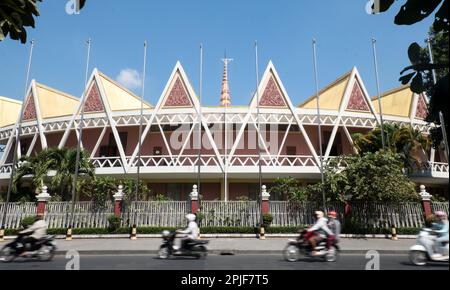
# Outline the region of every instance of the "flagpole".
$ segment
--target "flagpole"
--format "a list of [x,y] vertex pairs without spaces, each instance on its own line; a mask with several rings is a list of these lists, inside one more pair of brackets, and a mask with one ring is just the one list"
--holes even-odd
[[[16,127],[16,132],[14,148],[13,153],[13,161],[12,165],[11,174],[9,181],[7,194],[6,201],[4,205],[4,209],[1,221],[1,225],[0,229],[4,230],[7,211],[8,206],[10,199],[13,183],[14,176],[15,174],[19,147],[20,137],[20,132],[22,128],[22,124],[24,111],[26,104],[27,98],[27,94],[29,78],[31,69],[34,45],[34,40],[31,40],[30,45],[29,57],[26,75],[24,98],[20,112],[19,121],[18,125]],[[6,151],[5,154],[9,154]]]
[[[255,41],[255,62],[256,82],[256,86],[257,108],[257,139],[258,157],[259,179],[259,199],[261,206],[262,204],[262,173],[261,154],[260,137],[259,135],[261,131],[260,128],[260,105],[259,82],[259,64],[258,47],[258,43],[259,42]],[[263,220],[262,207],[261,208],[260,223],[263,224]]]
[[199,79],[199,99],[198,120],[198,144],[199,148],[198,149],[197,168],[198,172],[197,173],[197,192],[201,193],[200,185],[201,181],[201,161],[202,139],[202,101],[203,79],[203,44],[200,44],[200,58]]
[[320,155],[320,170],[322,186],[323,208],[325,213],[327,211],[326,204],[326,200],[324,186],[324,174],[323,155],[322,134],[321,123],[320,100],[319,88],[318,81],[317,56],[316,45],[316,39],[313,39],[312,43],[313,45],[313,54],[314,72],[315,84],[316,94],[317,108],[318,130],[319,147]]
[[380,120],[381,130],[382,144],[382,148],[385,149],[386,143],[384,129],[384,122],[382,110],[381,97],[378,69],[377,57],[376,48],[376,39],[372,38],[373,57],[374,61],[375,74],[376,80],[377,92],[379,108]]
[[[430,64],[434,64],[434,62],[432,50],[431,41],[431,37],[428,37],[426,41],[427,43],[429,54]],[[437,78],[436,74],[435,69],[432,69],[432,71],[433,83],[436,84],[437,82]]]
[[143,70],[142,83],[141,102],[140,115],[139,134],[138,141],[139,139],[138,151],[137,174],[137,179],[135,187],[135,195],[134,216],[134,227],[138,227],[137,220],[137,205],[139,192],[140,180],[141,155],[142,140],[142,136],[144,108],[145,86],[146,75],[147,57],[147,41],[144,41],[144,59]]
[[81,146],[83,133],[84,111],[84,106],[86,99],[86,94],[88,83],[88,76],[90,59],[91,45],[92,42],[90,38],[87,41],[88,50],[87,51],[87,56],[85,73],[84,90],[82,95],[81,104],[81,108],[79,128],[79,133],[77,145],[76,156],[75,169],[73,181],[72,192],[71,211],[71,216],[69,225],[69,229],[73,227],[74,219],[74,214],[76,194],[76,190],[77,182],[79,171],[79,164],[81,152]]

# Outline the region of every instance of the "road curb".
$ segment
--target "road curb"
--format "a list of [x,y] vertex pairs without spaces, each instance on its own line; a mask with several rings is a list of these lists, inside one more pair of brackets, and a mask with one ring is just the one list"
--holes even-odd
[[[152,255],[156,256],[158,252],[157,250],[119,250],[115,251],[111,250],[82,250],[77,252],[81,255],[97,255],[101,256],[116,255]],[[283,256],[283,250],[269,250],[265,251],[261,250],[219,250],[209,250],[207,254],[228,256],[239,255],[273,255],[277,254]],[[409,251],[401,250],[377,250],[378,253],[382,255],[407,255]],[[369,249],[365,250],[341,250],[339,254],[351,254],[355,255],[359,254],[364,255],[369,251],[373,251],[373,249]],[[59,256],[63,255],[67,255],[67,251],[58,250],[54,253]]]

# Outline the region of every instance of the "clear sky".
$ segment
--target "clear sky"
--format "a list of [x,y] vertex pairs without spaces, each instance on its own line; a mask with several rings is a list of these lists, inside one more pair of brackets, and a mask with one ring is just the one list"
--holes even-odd
[[[234,105],[247,105],[255,88],[254,42],[258,39],[260,55],[260,69],[261,75],[271,58],[294,104],[298,104],[314,93],[312,50],[311,38],[315,37],[318,42],[319,87],[323,87],[356,65],[371,95],[376,95],[376,88],[370,37],[375,36],[377,40],[381,86],[382,92],[398,86],[399,72],[408,64],[407,49],[410,43],[417,41],[422,45],[432,21],[431,17],[414,26],[396,26],[393,20],[403,1],[398,1],[388,13],[377,15],[368,15],[365,10],[366,0],[318,0],[314,1],[294,0],[231,0],[224,1],[208,0],[172,0],[168,1],[140,0],[127,1],[117,0],[87,0],[86,6],[79,15],[68,15],[65,8],[67,0],[46,0],[39,4],[41,15],[37,20],[37,28],[29,30],[29,39],[36,40],[31,76],[39,82],[80,97],[83,88],[86,48],[85,41],[90,36],[93,40],[91,69],[95,67],[112,78],[126,82],[138,94],[139,76],[134,75],[132,70],[142,71],[143,41],[147,40],[150,45],[145,99],[155,105],[177,60],[180,60],[196,90],[198,91],[199,57],[199,44],[204,43],[204,105],[218,105],[220,98],[220,89],[223,66],[221,59],[225,51],[234,61],[229,68],[230,87]],[[0,95],[18,99],[23,99],[26,66],[29,47],[8,39],[0,43]]]

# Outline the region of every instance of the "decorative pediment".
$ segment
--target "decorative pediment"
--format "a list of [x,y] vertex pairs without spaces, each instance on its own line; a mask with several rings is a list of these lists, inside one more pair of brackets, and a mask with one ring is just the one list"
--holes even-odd
[[428,115],[428,111],[426,102],[423,95],[419,95],[418,101],[417,104],[416,114],[415,118],[418,119],[426,119],[426,118]]
[[365,98],[360,85],[359,85],[358,81],[356,81],[352,90],[346,110],[351,111],[353,111],[370,112],[370,108]]
[[287,105],[285,99],[279,86],[273,75],[274,74],[271,74],[263,93],[260,102],[260,106],[269,107],[287,107]]
[[23,120],[26,121],[33,120],[37,119],[37,114],[36,107],[33,95],[31,92],[29,96],[28,96],[24,111],[23,116]]
[[103,112],[105,109],[102,101],[97,83],[94,81],[88,94],[84,105],[84,112],[87,113],[94,113]]
[[192,107],[192,103],[189,96],[186,88],[179,74],[178,74],[167,96],[163,105],[163,107],[167,108],[184,107]]

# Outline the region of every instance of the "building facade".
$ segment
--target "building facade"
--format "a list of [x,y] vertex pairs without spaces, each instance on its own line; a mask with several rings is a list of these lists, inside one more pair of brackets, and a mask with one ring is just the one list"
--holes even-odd
[[[272,62],[268,64],[258,88],[248,106],[233,106],[227,79],[227,68],[225,63],[220,106],[214,107],[201,106],[199,99],[181,64],[177,62],[157,104],[144,103],[143,110],[141,149],[139,153],[139,132],[141,108],[141,99],[94,68],[82,101],[64,93],[32,81],[24,104],[7,98],[0,98],[0,186],[4,192],[10,177],[16,132],[21,118],[19,156],[31,155],[46,148],[57,147],[76,147],[78,138],[77,129],[80,125],[80,112],[84,110],[82,147],[87,150],[99,176],[111,176],[119,178],[135,178],[139,163],[141,177],[148,185],[154,194],[162,194],[176,200],[185,200],[197,181],[199,171],[201,183],[200,192],[205,200],[233,200],[243,197],[256,198],[259,193],[259,167],[261,166],[263,181],[268,187],[278,177],[295,177],[305,185],[317,182],[320,178],[320,160],[318,127],[317,98],[311,97],[300,105],[293,104]],[[353,145],[352,134],[368,132],[380,124],[378,99],[371,98],[357,69],[353,69],[320,91],[320,119],[324,162],[338,155],[357,153]],[[424,121],[427,115],[427,100],[425,96],[412,93],[409,87],[402,87],[383,94],[381,101],[384,122],[410,125],[427,135],[432,125]],[[443,149],[438,148],[416,153],[422,162],[411,178],[418,184],[425,184],[429,190],[448,195],[448,162]]]

